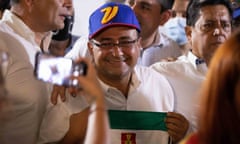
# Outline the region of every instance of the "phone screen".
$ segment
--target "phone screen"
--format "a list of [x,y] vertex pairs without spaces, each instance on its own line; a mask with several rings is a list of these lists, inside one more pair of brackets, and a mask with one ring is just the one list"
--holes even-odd
[[49,54],[38,53],[36,56],[36,61],[35,68],[34,72],[37,79],[47,82],[59,85],[66,85],[66,86],[70,85],[71,81],[69,80],[69,76],[70,76],[72,72],[73,62],[71,59],[69,59],[62,57],[56,57]]

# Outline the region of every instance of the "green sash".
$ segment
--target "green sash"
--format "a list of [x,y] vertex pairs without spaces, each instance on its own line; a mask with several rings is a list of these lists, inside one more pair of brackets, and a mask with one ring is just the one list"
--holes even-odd
[[119,129],[138,130],[158,130],[167,131],[166,125],[165,124],[165,120],[167,113],[158,112],[154,112],[136,111],[127,111],[113,110],[109,110],[108,113],[109,113],[109,117],[110,125],[111,129]]

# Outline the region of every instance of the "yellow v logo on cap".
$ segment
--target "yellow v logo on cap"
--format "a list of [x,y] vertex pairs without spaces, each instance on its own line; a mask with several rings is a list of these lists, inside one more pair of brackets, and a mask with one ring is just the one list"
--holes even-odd
[[117,15],[118,11],[118,6],[113,6],[115,7],[107,7],[101,10],[101,12],[105,13],[102,19],[101,23],[104,24],[108,23],[110,21]]

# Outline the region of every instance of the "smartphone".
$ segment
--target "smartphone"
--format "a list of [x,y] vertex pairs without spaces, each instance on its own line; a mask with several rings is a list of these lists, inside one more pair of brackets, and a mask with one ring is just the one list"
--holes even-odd
[[78,86],[78,82],[75,78],[75,80],[70,79],[71,76],[74,75],[72,76],[86,75],[87,70],[87,66],[84,62],[78,63],[73,63],[75,62],[71,59],[62,57],[57,57],[50,54],[38,52],[36,55],[35,60],[34,74],[37,79],[46,82],[58,85],[65,86]]

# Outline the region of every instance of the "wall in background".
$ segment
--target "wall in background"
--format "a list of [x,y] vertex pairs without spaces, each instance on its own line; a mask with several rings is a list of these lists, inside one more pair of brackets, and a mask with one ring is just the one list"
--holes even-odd
[[73,34],[81,36],[87,36],[88,34],[88,19],[91,13],[98,7],[106,1],[104,0],[73,0],[75,12],[75,22],[73,26]]

